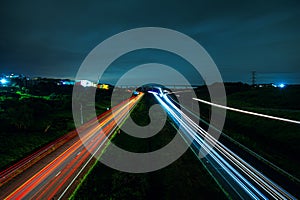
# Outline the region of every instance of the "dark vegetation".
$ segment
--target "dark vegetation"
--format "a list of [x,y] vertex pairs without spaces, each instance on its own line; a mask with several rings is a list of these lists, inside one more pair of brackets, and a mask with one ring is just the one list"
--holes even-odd
[[1,102],[1,108],[2,110],[0,114],[1,125],[0,134],[0,168],[7,166],[27,155],[36,149],[56,139],[74,128],[71,111],[70,103],[70,99],[65,96],[62,100],[47,100],[40,98],[28,98],[20,100],[18,99],[7,99]]
[[[59,86],[55,84],[48,84],[42,83],[31,87],[25,88],[1,88],[2,92],[0,104],[0,170],[14,163],[20,159],[59,137],[75,129],[72,113],[72,86]],[[107,99],[111,91],[97,91],[96,94],[97,103],[95,104],[98,114],[103,112],[107,109],[109,102]],[[84,98],[84,94],[89,92],[89,88],[82,88]],[[85,122],[91,118],[84,113],[83,114]],[[84,105],[83,110],[87,110],[89,105]]]
[[[135,174],[121,172],[110,168],[98,162],[95,167],[77,192],[74,199],[162,199],[200,199],[209,197],[213,199],[225,199],[224,195],[193,153],[189,149],[182,157],[167,167],[157,171],[149,173]],[[113,140],[115,144],[124,149],[134,152],[149,152],[160,148],[168,143],[174,136],[176,129],[170,123],[166,123],[164,127],[159,133],[152,137],[147,139],[139,139],[132,137],[121,131]],[[131,114],[132,118],[137,124],[146,125],[149,123],[148,112],[149,107],[156,101],[150,96],[145,96],[138,104]]]

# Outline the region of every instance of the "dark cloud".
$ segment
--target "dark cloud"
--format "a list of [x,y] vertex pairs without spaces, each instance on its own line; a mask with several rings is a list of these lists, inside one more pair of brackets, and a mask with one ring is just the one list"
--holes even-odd
[[[262,74],[272,73],[273,82],[279,81],[280,73],[300,73],[299,57],[300,47],[300,2],[296,0],[278,1],[239,1],[235,0],[179,1],[170,0],[160,1],[121,0],[111,1],[61,1],[32,0],[28,1],[0,1],[0,70],[5,73],[12,72],[17,72],[35,76],[73,77],[85,57],[94,47],[107,38],[121,31],[137,27],[150,26],[166,27],[180,31],[194,38],[205,48],[215,61],[226,81],[249,81],[250,73],[253,69]],[[263,75],[261,81],[271,81],[269,76]],[[290,78],[290,82],[300,82],[300,80]],[[142,56],[136,60],[147,59]],[[267,80],[262,79],[267,76]]]

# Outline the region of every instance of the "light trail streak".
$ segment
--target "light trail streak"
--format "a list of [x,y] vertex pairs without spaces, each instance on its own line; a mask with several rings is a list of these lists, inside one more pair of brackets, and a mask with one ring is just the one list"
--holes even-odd
[[[281,194],[274,189],[273,189],[271,185],[276,185],[260,173],[244,161],[231,151],[218,141],[205,132],[203,129],[201,131],[200,127],[194,125],[195,128],[202,133],[204,137],[209,139],[209,142],[211,142],[214,144],[215,148],[218,148],[223,156],[228,159],[233,161],[237,167],[258,184],[263,185],[261,186],[268,185],[265,188],[272,197],[283,198],[285,197],[281,195]],[[259,191],[251,185],[251,188],[255,190],[258,194],[260,192]],[[232,170],[235,170],[229,165],[226,161],[226,165]],[[225,160],[223,158],[218,156],[221,160]],[[206,143],[201,142],[201,146],[202,145]],[[248,180],[246,184],[249,184]],[[262,197],[267,198],[262,195]],[[278,187],[277,184],[276,187]]]
[[[185,130],[187,130],[188,134],[191,135],[194,140],[196,140],[200,147],[202,147],[206,153],[207,151],[214,161],[218,163],[219,167],[220,167],[228,173],[232,178],[234,180],[240,185],[242,189],[246,192],[254,199],[259,199],[259,197],[254,193],[250,190],[254,190],[261,198],[266,199],[268,199],[261,193],[246,179],[235,169],[230,165],[213,149],[211,145],[206,142],[201,138],[190,128],[188,124],[187,124],[181,120],[180,121],[180,126],[183,126]],[[181,111],[164,96],[163,98],[169,103],[171,103],[167,105],[171,105],[175,110],[181,114],[185,114],[180,112]],[[186,115],[181,115],[184,116],[185,120],[188,119]],[[166,106],[165,102],[162,105]],[[248,187],[252,188],[250,189],[248,188]],[[177,118],[179,117],[174,117]]]
[[194,100],[210,105],[220,108],[221,108],[229,110],[246,114],[248,114],[261,117],[277,120],[278,120],[291,123],[300,124],[300,121],[288,119],[274,116],[258,113],[253,112],[239,109],[226,106],[217,104],[200,99],[196,98],[191,98]]
[[291,178],[292,180],[300,183],[300,180],[294,176],[276,165],[270,161],[261,156],[250,149],[232,138],[221,131],[215,127],[211,124],[210,124],[197,115],[178,103],[178,102],[171,98],[170,99],[171,101],[178,105],[186,111],[195,117],[208,126],[209,126],[219,133],[231,142],[235,144],[240,147],[251,155],[255,157],[262,162],[267,164],[267,165],[272,167],[273,169],[287,177]]
[[65,194],[76,180],[82,172],[86,167],[90,161],[94,158],[101,148],[107,141],[113,133],[115,131],[113,130],[111,131],[110,131],[109,135],[104,138],[104,139],[95,151],[90,157],[88,160],[82,167],[76,175],[63,191],[59,197],[58,196],[58,200],[62,199]]
[[[201,133],[202,133],[202,136],[210,140],[208,141],[213,144],[213,146],[220,148],[220,152],[227,158],[235,162],[236,166],[252,179],[252,180],[261,185],[267,185],[269,186],[265,188],[271,196],[279,198],[285,198],[281,194],[274,189],[273,186],[278,187],[276,184],[271,181],[266,177],[256,170],[246,162],[239,157],[221,143],[213,137],[198,125],[180,110],[175,106],[174,105],[174,109],[177,109],[180,114],[185,117],[185,118],[195,129]],[[165,95],[164,98],[168,103],[172,104],[172,103]]]
[[[139,100],[143,97],[142,93],[136,97],[132,97],[124,101],[110,110],[79,128],[83,135],[70,146],[60,153],[49,163],[44,166],[41,170],[37,171],[26,180],[16,184],[13,191],[3,197],[5,199],[45,199],[58,198],[56,197],[62,198],[78,177],[88,165],[94,156],[107,144],[110,137],[117,127],[118,122],[124,120]],[[101,118],[99,123],[97,120]]]
[[[218,173],[224,183],[227,183],[230,188],[241,198],[262,199],[274,198],[275,199],[297,199],[275,183],[237,155],[203,129],[178,108],[172,102],[166,94],[159,94],[155,92],[151,92],[157,100],[167,112],[171,118],[178,126],[181,134],[184,139],[188,139],[192,145],[191,147],[194,152],[202,153],[209,162],[214,171]],[[205,168],[209,169],[208,164]]]

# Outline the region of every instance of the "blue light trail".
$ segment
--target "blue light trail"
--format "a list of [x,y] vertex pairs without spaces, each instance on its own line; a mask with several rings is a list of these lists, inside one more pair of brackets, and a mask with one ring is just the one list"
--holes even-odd
[[188,140],[191,144],[191,148],[200,160],[214,177],[217,182],[233,197],[253,199],[297,199],[284,189],[275,183],[233,152],[212,136],[192,120],[184,113],[172,102],[173,100],[168,95],[163,93],[161,89],[155,89],[155,91],[150,91],[159,103],[166,111],[175,124],[179,126],[179,131],[184,140]]

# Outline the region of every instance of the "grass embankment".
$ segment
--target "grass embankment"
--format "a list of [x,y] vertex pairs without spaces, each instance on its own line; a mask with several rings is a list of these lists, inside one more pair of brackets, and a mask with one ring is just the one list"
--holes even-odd
[[[58,94],[52,93],[47,95],[31,94],[21,94],[8,98],[2,98],[0,105],[0,118],[1,122],[0,127],[0,171],[12,164],[40,148],[50,142],[75,129],[72,112],[72,88],[65,89],[63,88],[57,88]],[[111,96],[109,92],[97,91],[96,96],[97,100],[95,106],[97,110],[97,114],[100,114],[106,110],[110,103],[107,99]],[[84,112],[83,115],[84,121],[88,121],[92,116]],[[86,107],[89,105],[84,105],[84,110],[90,110]]]
[[7,100],[0,103],[3,110],[0,114],[1,123],[0,140],[0,170],[29,154],[36,149],[39,148],[61,136],[74,128],[72,121],[72,117],[70,108],[67,108],[66,105],[59,101],[41,99],[37,98],[28,98],[20,100]]
[[[225,199],[224,195],[213,180],[189,149],[182,157],[167,167],[157,171],[148,173],[135,174],[122,172],[112,169],[100,163],[98,163],[90,173],[86,180],[73,198],[76,199],[196,199],[208,197],[215,199]],[[126,150],[133,152],[147,152],[154,151],[161,148],[171,141],[177,131],[170,123],[166,123],[162,130],[153,137],[145,139],[139,139],[128,135],[122,131],[113,139],[113,143]],[[150,120],[148,116],[148,110],[155,100],[146,95],[138,104],[131,114],[131,116],[136,123],[143,126],[148,124]]]
[[[299,125],[281,121],[261,118],[232,112],[228,112],[225,127],[226,132],[238,141],[240,141],[258,153],[293,175],[300,178],[300,161],[295,156],[300,152],[300,148],[299,144],[300,140],[300,127]],[[259,89],[246,92],[241,92],[228,96],[228,104],[240,108],[255,112],[291,119],[300,120],[300,104],[299,106],[300,96],[299,89],[291,88],[280,89],[278,88],[266,88],[259,90]]]

